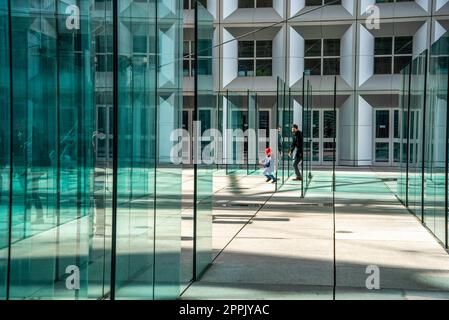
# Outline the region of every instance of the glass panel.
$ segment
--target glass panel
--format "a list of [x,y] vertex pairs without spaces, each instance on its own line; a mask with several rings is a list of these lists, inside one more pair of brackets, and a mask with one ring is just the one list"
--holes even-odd
[[10,132],[10,79],[9,56],[9,34],[7,1],[0,2],[0,300],[6,299],[6,281],[8,262],[9,229],[9,213],[10,169],[10,141],[11,137]]
[[[144,3],[141,8],[149,13],[146,19],[142,19],[135,8],[119,13],[118,20],[118,47],[119,53],[118,62],[118,116],[119,126],[117,147],[118,156],[117,163],[118,171],[117,175],[118,195],[117,205],[116,274],[116,299],[153,299],[153,279],[155,252],[154,244],[155,216],[155,151],[156,143],[154,139],[156,112],[155,72],[151,65],[141,57],[134,56],[130,54],[139,44],[146,53],[146,45],[140,45],[147,36],[150,42],[156,41],[156,31],[154,27],[156,19],[154,14],[156,7],[154,3],[150,4]],[[130,37],[134,39],[134,43],[129,42]],[[155,48],[154,43],[151,47]]]
[[[195,220],[196,234],[195,244],[196,264],[195,276],[199,276],[211,262],[212,258],[212,236],[213,184],[213,172],[214,166],[208,161],[213,155],[208,153],[208,159],[202,158],[198,160],[196,182],[197,187]],[[197,3],[196,13],[197,55],[198,59],[197,61],[198,69],[196,73],[196,91],[197,97],[196,114],[195,121],[201,121],[201,116],[205,110],[209,110],[215,107],[215,102],[213,93],[212,56],[213,35],[214,31],[213,26],[214,18],[202,4]],[[198,144],[197,142],[196,147],[199,152],[202,156],[207,144]],[[204,125],[202,129],[212,129],[217,126],[212,122],[208,125]],[[207,68],[199,68],[203,65],[207,65]],[[195,132],[200,134],[196,128]]]
[[448,90],[447,67],[449,59],[447,49],[449,45],[449,37],[446,33],[443,37],[433,44],[430,52],[429,65],[426,114],[425,133],[426,138],[425,145],[424,206],[424,221],[427,226],[441,241],[445,242],[445,235],[447,227],[445,220],[447,214],[446,210],[445,195],[447,191],[445,186],[447,175],[446,169],[447,135],[447,110],[448,106],[447,95]]
[[[79,1],[80,20],[78,28],[70,29],[62,12],[66,12],[67,4],[58,1],[34,3],[32,7],[26,2],[11,2],[12,34],[13,102],[13,133],[12,140],[14,153],[13,166],[14,175],[13,192],[10,299],[81,299],[101,297],[105,291],[92,289],[96,285],[103,286],[104,272],[103,263],[107,263],[107,259],[93,253],[92,244],[99,240],[105,243],[105,233],[100,234],[93,231],[104,226],[97,218],[91,194],[94,171],[93,162],[92,135],[94,131],[94,86],[91,61],[91,40],[90,1]],[[66,285],[67,270],[79,271],[79,290],[69,289]],[[35,25],[33,21],[45,22],[47,27]]]
[[241,77],[253,77],[254,75],[254,60],[250,59],[251,60],[238,60],[238,76]]
[[[156,69],[158,72],[156,117],[147,116],[144,112],[141,118],[148,119],[152,122],[146,125],[149,131],[154,127],[157,148],[150,150],[147,183],[155,189],[154,273],[154,299],[176,299],[180,296],[181,230],[182,190],[182,167],[180,155],[173,156],[173,152],[179,143],[170,138],[182,125],[181,119],[183,102],[181,73],[183,21],[180,1],[158,1],[157,3],[157,56],[158,65],[152,69],[152,75]],[[145,18],[145,29],[150,36],[150,52],[154,52],[155,43],[151,36],[154,29],[154,22],[152,15],[155,1],[149,1]],[[211,63],[199,61],[197,72],[211,72]],[[155,158],[156,165],[155,180],[151,180],[151,161]],[[145,181],[147,172],[145,170],[141,174],[146,174],[140,181]],[[150,101],[148,113],[152,113]],[[145,91],[145,82],[140,92]],[[152,148],[151,138],[147,138]],[[206,51],[205,56],[212,54]],[[141,271],[140,276],[146,276]],[[139,181],[138,177],[134,181]]]
[[375,57],[374,60],[374,74],[391,74],[392,72],[392,57]]
[[333,138],[336,133],[335,127],[336,121],[334,113],[334,111],[325,110],[323,113],[323,138]]
[[374,54],[377,55],[391,55],[392,53],[392,38],[390,37],[376,37],[375,40],[375,45]]
[[375,161],[378,162],[389,162],[389,143],[376,143],[375,152]]
[[332,142],[323,142],[323,162],[333,162],[334,157],[333,154],[335,146],[336,145]]
[[394,40],[395,42],[394,54],[412,54],[413,46],[413,37],[409,37],[409,36],[402,37],[396,36]]
[[340,39],[324,39],[323,42],[323,49],[324,53],[323,56],[340,56]]
[[256,41],[256,57],[259,58],[271,58],[272,56],[272,41],[264,41],[258,40],[260,41]]
[[259,77],[267,77],[272,76],[272,60],[258,59],[260,60],[256,60],[256,76]]
[[394,162],[396,163],[400,162],[400,143],[394,143]]
[[376,120],[375,118],[376,124],[376,129],[375,127],[376,133],[376,138],[383,138],[387,139],[390,138],[390,111],[388,110],[377,110],[375,111],[376,115]]
[[401,88],[399,94],[399,105],[400,109],[401,119],[399,127],[400,135],[400,157],[399,172],[397,186],[397,192],[399,200],[404,204],[407,204],[408,182],[408,142],[409,120],[408,116],[410,93],[410,75],[411,68],[409,64],[408,66],[401,71],[401,75],[402,79]]
[[239,41],[238,44],[238,57],[241,58],[254,58],[255,54],[254,49],[254,41]]
[[312,124],[312,137],[315,138],[319,138],[320,136],[320,111],[318,110],[314,110],[312,114],[313,115]]
[[305,40],[305,57],[317,57],[321,56],[321,39],[314,39],[310,40]]
[[308,58],[304,60],[304,67],[308,74],[313,75],[321,75],[321,59],[317,58]]
[[400,134],[399,127],[399,114],[400,116],[399,110],[394,110],[394,117],[393,121],[394,127],[394,137],[395,139],[399,138]]
[[[169,139],[174,130],[181,127],[182,18],[179,1],[118,1],[118,57],[114,54],[112,1],[81,1],[51,1],[3,1],[0,5],[0,162],[0,300],[6,296],[5,279],[8,269],[7,244],[11,240],[9,299],[100,299],[111,293],[111,269],[115,265],[115,299],[155,299],[175,298],[179,296],[181,167],[172,157],[173,142]],[[117,220],[112,220],[112,198],[113,182],[117,185]],[[117,143],[117,180],[113,181],[112,161],[114,144]],[[114,67],[118,69],[118,100],[114,102]],[[12,37],[8,34],[7,3],[11,3]],[[13,115],[10,114],[10,73],[12,77]],[[112,234],[116,242],[116,256],[111,256]],[[202,71],[211,73],[211,63],[201,64]],[[77,14],[79,9],[79,19],[68,20],[68,13]],[[8,195],[10,182],[13,188],[11,200]],[[9,47],[14,52],[9,66]],[[10,146],[14,153],[10,169]],[[12,220],[8,221],[10,203]],[[14,181],[8,181],[12,171]]]
[[306,80],[307,76],[304,74],[302,93],[302,101],[304,105],[302,114],[303,120],[304,149],[303,152],[303,177],[302,196],[305,196],[308,190],[310,183],[312,179],[312,165],[313,157],[311,141],[312,135],[312,98],[311,100],[312,89],[308,79]]
[[312,161],[315,162],[319,162],[320,158],[320,143],[318,142],[313,142],[312,145]]
[[410,126],[409,139],[410,143],[409,168],[409,197],[408,201],[409,207],[415,214],[421,218],[422,210],[422,164],[423,146],[422,139],[423,135],[422,131],[423,127],[423,121],[425,92],[424,91],[425,86],[427,50],[414,59],[411,65],[412,69],[411,87],[410,94]]
[[259,150],[257,120],[257,95],[252,92],[248,92],[248,106],[247,110],[248,118],[248,128],[247,143],[247,174],[254,173],[258,168],[258,154]]

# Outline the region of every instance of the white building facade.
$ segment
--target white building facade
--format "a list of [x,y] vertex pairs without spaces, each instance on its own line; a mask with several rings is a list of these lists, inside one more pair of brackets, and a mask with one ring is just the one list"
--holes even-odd
[[[305,121],[311,121],[312,158],[315,165],[324,165],[332,163],[333,135],[337,131],[337,164],[345,166],[394,166],[399,162],[400,144],[399,124],[401,115],[399,111],[399,95],[402,79],[399,73],[410,61],[442,36],[449,28],[449,0],[419,0],[413,1],[387,0],[203,0],[215,20],[215,45],[222,44],[214,49],[214,84],[217,95],[236,94],[244,95],[249,90],[257,93],[259,128],[275,127],[277,77],[283,79],[291,90],[294,122],[300,125]],[[184,127],[191,127],[194,98],[193,62],[191,58],[184,58],[184,108],[183,119]],[[184,55],[193,54],[194,26],[194,13],[189,0],[184,0]],[[302,120],[302,90],[304,73],[313,87],[312,111]],[[337,75],[337,128],[333,127],[334,85]],[[244,123],[249,116],[244,114],[241,118]]]

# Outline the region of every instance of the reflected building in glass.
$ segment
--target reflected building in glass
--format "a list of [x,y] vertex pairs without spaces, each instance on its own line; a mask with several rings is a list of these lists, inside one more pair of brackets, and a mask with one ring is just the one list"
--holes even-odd
[[0,5],[0,95],[1,99],[0,120],[1,161],[0,170],[0,299],[163,299],[179,297],[181,181],[181,168],[170,160],[170,133],[181,126],[182,94],[181,62],[182,46],[182,12],[180,1],[89,1],[2,1]]

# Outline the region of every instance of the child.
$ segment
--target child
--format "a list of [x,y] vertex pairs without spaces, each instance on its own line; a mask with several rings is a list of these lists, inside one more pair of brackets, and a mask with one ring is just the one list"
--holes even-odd
[[267,178],[266,182],[272,181],[272,183],[276,183],[277,180],[274,175],[274,164],[271,158],[271,148],[267,147],[269,148],[266,148],[265,153],[266,157],[260,162],[263,168],[263,173],[266,178]]

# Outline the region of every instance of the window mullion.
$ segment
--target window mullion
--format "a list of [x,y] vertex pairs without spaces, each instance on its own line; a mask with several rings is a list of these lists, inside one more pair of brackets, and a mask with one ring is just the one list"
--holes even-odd
[[321,42],[321,54],[320,52],[321,60],[321,69],[320,71],[321,77],[324,73],[324,40],[322,37]]

